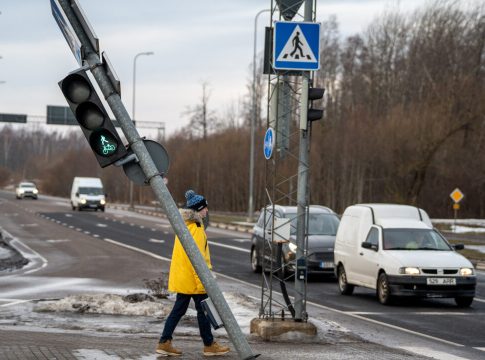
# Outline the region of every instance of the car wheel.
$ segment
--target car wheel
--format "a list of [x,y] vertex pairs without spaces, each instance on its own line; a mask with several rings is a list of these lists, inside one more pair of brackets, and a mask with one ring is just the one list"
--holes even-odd
[[354,289],[354,285],[348,284],[347,279],[346,273],[343,265],[339,265],[338,270],[338,284],[340,292],[343,295],[352,295]]
[[472,303],[474,298],[472,297],[455,297],[455,302],[457,306],[461,308],[465,308],[470,307],[470,306]]
[[387,276],[383,271],[379,276],[378,278],[377,285],[377,296],[380,303],[384,305],[389,305],[392,301],[392,297],[390,288]]
[[102,212],[105,212],[105,207],[102,207],[100,208]]
[[262,272],[262,268],[260,264],[259,263],[259,258],[258,253],[255,247],[253,247],[251,251],[251,267],[253,272],[256,273],[260,273]]

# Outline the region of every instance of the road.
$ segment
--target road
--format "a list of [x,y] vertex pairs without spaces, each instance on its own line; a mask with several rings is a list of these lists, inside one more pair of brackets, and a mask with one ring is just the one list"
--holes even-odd
[[[123,247],[111,245],[115,243],[152,253],[162,258],[170,259],[174,235],[167,220],[110,209],[105,212],[73,212],[66,200],[42,196],[37,200],[15,200],[14,194],[0,191],[0,225],[19,239],[51,236],[53,241],[44,240],[43,246],[57,246],[60,255],[51,260],[66,267],[66,274],[83,273],[86,278],[95,279],[100,283],[91,281],[88,286],[103,286],[103,282],[126,279],[129,272],[133,282],[124,284],[129,287],[143,279],[158,274],[157,264],[151,271],[146,272],[147,264],[141,264],[131,259]],[[474,359],[485,358],[485,272],[478,272],[477,296],[470,309],[458,309],[452,299],[403,300],[392,306],[382,306],[378,302],[373,291],[357,288],[352,296],[339,295],[335,279],[310,279],[307,288],[308,301],[347,317],[353,321],[365,321],[378,326],[408,333],[459,349],[460,353]],[[209,227],[208,232],[212,261],[217,272],[257,286],[261,285],[261,276],[250,271],[249,256],[250,234]],[[120,267],[116,269],[102,268],[102,261],[107,251],[120,258]],[[67,256],[62,247],[72,245],[73,239],[80,241],[76,251],[71,248]]]

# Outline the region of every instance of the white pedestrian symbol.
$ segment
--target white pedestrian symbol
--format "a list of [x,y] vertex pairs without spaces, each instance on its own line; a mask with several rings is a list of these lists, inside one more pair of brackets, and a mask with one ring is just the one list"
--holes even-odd
[[312,50],[309,45],[307,40],[304,34],[301,30],[300,26],[297,25],[280,53],[276,61],[303,62],[318,62]]

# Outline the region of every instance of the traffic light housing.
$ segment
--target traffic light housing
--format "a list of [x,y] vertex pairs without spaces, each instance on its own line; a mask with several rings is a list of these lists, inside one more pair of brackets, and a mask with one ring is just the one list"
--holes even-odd
[[321,109],[317,109],[313,108],[313,101],[317,100],[322,99],[325,91],[325,89],[321,88],[315,88],[309,87],[308,92],[308,96],[309,106],[307,114],[307,117],[308,121],[313,121],[320,120],[323,116],[323,110]]
[[99,97],[89,78],[85,68],[80,69],[71,73],[65,78],[58,83],[67,101],[69,106],[81,128],[100,166],[103,168],[113,163],[127,155],[127,151],[124,146]]

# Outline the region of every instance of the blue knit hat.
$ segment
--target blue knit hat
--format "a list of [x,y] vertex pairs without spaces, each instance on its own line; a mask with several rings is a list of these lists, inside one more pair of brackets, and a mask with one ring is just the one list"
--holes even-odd
[[197,194],[192,190],[188,190],[185,194],[186,202],[186,207],[196,211],[200,211],[206,207],[208,206],[208,204],[205,198],[201,195]]

